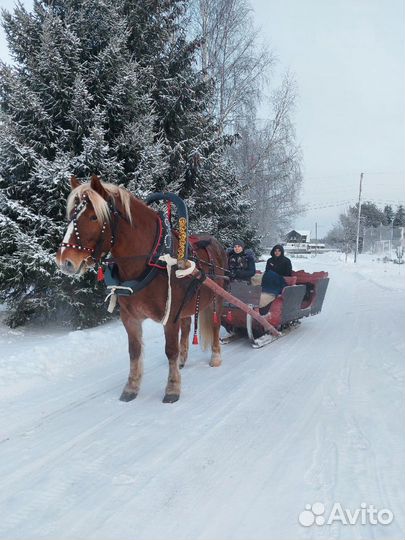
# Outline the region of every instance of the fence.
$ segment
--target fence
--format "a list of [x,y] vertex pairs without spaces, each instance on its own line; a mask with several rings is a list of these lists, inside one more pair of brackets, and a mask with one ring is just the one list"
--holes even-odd
[[405,242],[404,227],[397,227],[380,225],[379,227],[368,227],[364,229],[362,237],[362,251],[379,255],[384,255],[391,258],[398,247],[405,247]]

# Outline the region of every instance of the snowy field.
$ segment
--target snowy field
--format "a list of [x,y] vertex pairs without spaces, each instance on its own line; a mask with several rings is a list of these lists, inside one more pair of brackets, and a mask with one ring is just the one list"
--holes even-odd
[[[240,540],[349,539],[404,539],[404,494],[404,266],[378,262],[363,254],[357,266],[332,253],[306,259],[293,259],[294,269],[329,270],[331,279],[322,314],[304,321],[298,329],[265,349],[253,350],[246,341],[235,342],[223,347],[223,365],[217,369],[208,367],[209,355],[192,346],[190,360],[183,372],[182,399],[174,405],[161,404],[167,375],[161,327],[152,323],[145,324],[145,374],[139,397],[129,404],[117,401],[127,376],[128,360],[125,329],[117,322],[84,332],[0,328],[0,539],[57,539]],[[341,524],[302,526],[297,518],[307,505],[317,502],[325,504],[325,517],[335,502],[355,511],[362,503],[392,510],[395,519],[388,525]]]

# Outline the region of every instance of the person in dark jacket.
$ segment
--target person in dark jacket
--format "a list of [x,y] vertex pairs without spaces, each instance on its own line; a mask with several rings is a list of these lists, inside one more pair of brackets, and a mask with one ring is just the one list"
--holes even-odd
[[262,292],[260,297],[259,310],[260,314],[265,315],[269,310],[271,304],[278,295],[282,293],[282,289],[286,286],[286,282],[283,276],[291,276],[292,272],[291,260],[284,255],[284,248],[279,244],[274,246],[271,252],[271,257],[267,262],[265,272],[262,279]]
[[228,248],[227,250],[229,274],[231,281],[236,279],[237,280],[249,281],[252,276],[254,276],[256,271],[255,262],[253,251],[249,249],[245,249],[245,244],[241,239],[235,240],[233,248]]
[[291,260],[284,255],[284,249],[282,245],[278,244],[273,247],[271,251],[271,258],[267,262],[266,267],[266,271],[271,270],[275,272],[281,276],[292,276],[292,267]]

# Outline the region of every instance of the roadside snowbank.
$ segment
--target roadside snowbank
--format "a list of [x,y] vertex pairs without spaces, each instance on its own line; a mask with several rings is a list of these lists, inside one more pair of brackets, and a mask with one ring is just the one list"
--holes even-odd
[[329,265],[335,263],[342,271],[349,272],[356,274],[361,278],[365,279],[385,289],[403,291],[405,290],[405,265],[399,265],[392,262],[384,262],[382,258],[375,255],[367,254],[360,254],[355,264],[352,254],[348,258],[346,263],[344,253],[331,252],[318,255],[312,260],[323,261]]
[[[96,328],[76,331],[55,328],[51,329],[44,327],[10,329],[2,323],[0,327],[0,400],[6,399],[24,392],[42,381],[55,380],[60,377],[69,378],[80,369],[94,367],[102,358],[121,357],[127,356],[127,336],[122,323],[118,320]],[[144,327],[144,336],[160,335],[162,331],[160,326],[148,320]]]

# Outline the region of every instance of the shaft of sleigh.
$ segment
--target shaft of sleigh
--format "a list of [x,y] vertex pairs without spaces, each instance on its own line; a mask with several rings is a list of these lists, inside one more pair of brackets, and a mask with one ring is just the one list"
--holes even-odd
[[262,316],[256,311],[254,309],[243,302],[224,289],[210,278],[205,276],[205,278],[202,283],[205,286],[212,290],[216,294],[243,311],[248,314],[254,319],[262,325],[265,330],[274,336],[278,337],[282,335],[275,327],[268,322],[266,318]]

